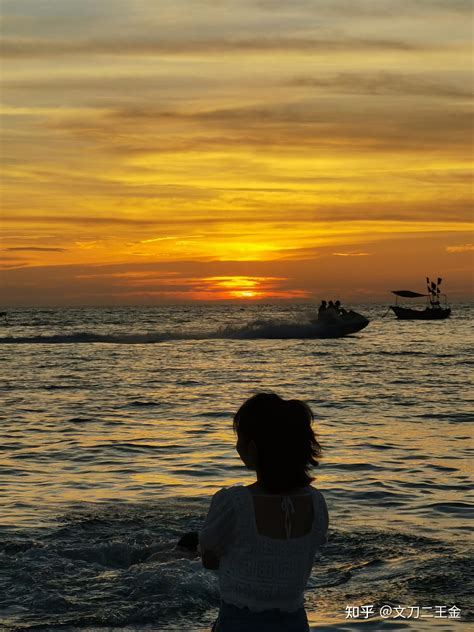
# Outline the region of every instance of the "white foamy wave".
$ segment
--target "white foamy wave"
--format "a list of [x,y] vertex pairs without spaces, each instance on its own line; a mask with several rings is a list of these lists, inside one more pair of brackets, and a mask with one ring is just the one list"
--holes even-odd
[[[83,508],[83,517],[66,521],[63,527],[35,533],[18,531],[0,536],[0,554],[4,595],[0,626],[2,630],[63,629],[65,625],[75,629],[93,630],[105,626],[140,630],[158,623],[161,630],[208,630],[216,615],[219,602],[217,575],[204,569],[198,556],[179,549],[175,545],[184,531],[197,528],[204,518],[201,508],[182,505],[145,505],[118,509],[110,507]],[[398,594],[401,582],[407,603],[429,603],[429,599],[456,604],[467,619],[469,610],[471,556],[459,546],[451,546],[438,540],[400,532],[361,528],[348,531],[331,528],[328,546],[315,561],[314,570],[305,595],[310,618],[318,617],[317,612],[322,608],[333,615],[344,611],[348,581],[363,603],[387,603],[387,595]],[[58,591],[58,577],[62,587]]]
[[[68,344],[91,343],[127,344],[155,344],[172,340],[239,339],[243,340],[262,339],[299,339],[332,338],[339,337],[353,333],[353,327],[336,323],[323,324],[318,322],[306,323],[277,322],[269,320],[254,320],[242,326],[228,326],[219,328],[213,331],[162,331],[142,333],[126,333],[105,334],[85,331],[45,335],[41,334],[32,336],[9,336],[0,338],[0,344]],[[368,324],[368,320],[364,325]]]

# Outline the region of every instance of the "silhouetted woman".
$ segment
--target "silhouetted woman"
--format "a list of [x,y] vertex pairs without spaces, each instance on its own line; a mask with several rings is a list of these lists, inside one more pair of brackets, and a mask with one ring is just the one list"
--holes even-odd
[[257,473],[255,483],[224,488],[214,495],[203,527],[199,534],[199,549],[204,567],[218,571],[221,599],[219,615],[213,628],[214,632],[303,632],[309,630],[303,594],[318,548],[327,543],[328,513],[324,495],[310,484],[309,467],[318,465],[316,458],[321,456],[321,448],[312,429],[313,414],[308,405],[298,400],[285,400],[272,393],[261,393],[252,397],[243,404],[234,417],[234,429],[237,435],[236,449],[245,466]]

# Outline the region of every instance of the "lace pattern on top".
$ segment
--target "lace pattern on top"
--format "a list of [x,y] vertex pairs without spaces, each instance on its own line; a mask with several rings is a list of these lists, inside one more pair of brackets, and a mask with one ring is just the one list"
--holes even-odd
[[304,604],[303,592],[310,574],[317,549],[327,542],[328,519],[326,502],[322,493],[315,488],[309,487],[313,502],[313,523],[309,533],[299,537],[291,537],[292,519],[295,509],[292,499],[289,495],[282,498],[280,507],[285,514],[285,528],[286,538],[272,538],[258,533],[252,493],[248,488],[239,485],[221,490],[213,497],[208,515],[200,534],[200,550],[213,550],[220,556],[218,575],[222,600],[227,603],[257,611],[277,608],[281,610],[294,611]]

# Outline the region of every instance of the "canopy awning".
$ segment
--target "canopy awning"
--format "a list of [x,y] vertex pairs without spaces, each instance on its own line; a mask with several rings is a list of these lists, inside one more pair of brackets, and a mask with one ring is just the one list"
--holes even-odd
[[402,297],[408,298],[423,297],[428,295],[424,294],[407,290],[397,290],[391,292],[395,294],[396,295]]

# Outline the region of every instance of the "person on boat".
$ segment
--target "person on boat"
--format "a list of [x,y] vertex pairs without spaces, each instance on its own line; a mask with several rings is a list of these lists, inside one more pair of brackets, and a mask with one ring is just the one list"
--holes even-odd
[[320,315],[322,320],[327,323],[335,323],[339,322],[338,313],[332,300],[330,300],[324,312]]
[[321,316],[322,313],[326,311],[327,307],[327,302],[324,300],[322,300],[318,310],[318,316]]
[[323,451],[312,428],[313,414],[309,406],[300,400],[285,400],[273,393],[259,393],[246,401],[235,414],[233,424],[237,437],[236,451],[247,468],[256,472],[256,481],[249,485],[226,486],[213,496],[208,514],[199,535],[199,550],[204,568],[217,570],[221,597],[219,615],[212,629],[216,632],[234,632],[238,630],[261,632],[308,632],[309,628],[304,603],[304,592],[317,551],[326,544],[329,519],[327,506],[323,493],[311,485],[310,466],[316,467]]
[[340,300],[336,300],[334,305],[336,310],[338,314],[342,316],[348,312],[341,306],[341,304]]

